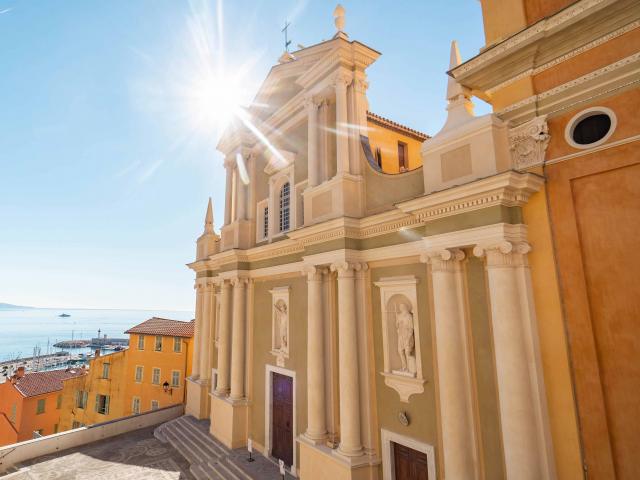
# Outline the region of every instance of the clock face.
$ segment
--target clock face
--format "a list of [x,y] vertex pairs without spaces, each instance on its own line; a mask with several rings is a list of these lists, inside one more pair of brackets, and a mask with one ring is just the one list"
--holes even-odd
[[400,423],[404,426],[408,426],[410,422],[409,423],[409,419],[407,413],[403,411],[402,411],[398,413],[398,419]]

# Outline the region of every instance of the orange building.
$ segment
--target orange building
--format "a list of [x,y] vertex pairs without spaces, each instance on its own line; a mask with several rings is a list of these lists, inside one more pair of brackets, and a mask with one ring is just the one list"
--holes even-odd
[[130,336],[130,348],[126,351],[127,361],[124,383],[127,387],[123,404],[125,416],[184,402],[185,396],[184,380],[191,374],[192,348],[192,341],[194,333],[194,322],[186,322],[154,317],[126,331]]
[[15,375],[6,382],[0,385],[0,445],[6,445],[31,439],[38,435],[50,435],[60,431],[60,417],[62,406],[62,399],[63,381],[84,375],[84,369],[55,370],[42,372],[24,373],[24,368],[20,368]]

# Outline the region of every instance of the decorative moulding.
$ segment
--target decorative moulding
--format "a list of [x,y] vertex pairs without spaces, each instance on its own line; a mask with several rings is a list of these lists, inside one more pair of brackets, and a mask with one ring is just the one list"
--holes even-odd
[[385,384],[396,391],[399,395],[402,402],[408,403],[411,395],[423,393],[425,380],[423,377],[421,355],[419,321],[417,303],[417,287],[418,279],[413,276],[382,277],[375,285],[380,288],[381,310],[381,322],[383,342],[383,372],[379,372],[385,378]]
[[509,145],[511,153],[513,167],[518,170],[523,170],[535,166],[540,165],[544,163],[545,153],[550,140],[546,118],[546,114],[535,118],[525,123],[510,129],[509,132]]
[[272,296],[272,345],[270,353],[276,357],[276,364],[280,367],[284,367],[285,359],[289,358],[289,352],[290,338],[289,334],[290,316],[290,305],[289,300],[290,290],[289,286],[274,287],[270,292]]

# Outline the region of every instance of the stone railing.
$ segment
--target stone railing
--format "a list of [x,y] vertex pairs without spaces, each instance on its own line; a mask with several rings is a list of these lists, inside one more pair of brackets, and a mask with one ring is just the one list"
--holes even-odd
[[31,459],[87,444],[93,442],[125,433],[160,424],[178,417],[183,414],[184,404],[179,404],[141,414],[121,418],[102,423],[70,430],[56,434],[1,447],[0,452],[0,474],[20,463]]

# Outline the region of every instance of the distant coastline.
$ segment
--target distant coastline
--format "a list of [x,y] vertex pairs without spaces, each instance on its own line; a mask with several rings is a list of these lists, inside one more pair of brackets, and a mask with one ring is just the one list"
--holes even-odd
[[6,311],[17,310],[28,310],[35,309],[35,307],[25,306],[16,305],[5,303],[0,303],[0,310]]

